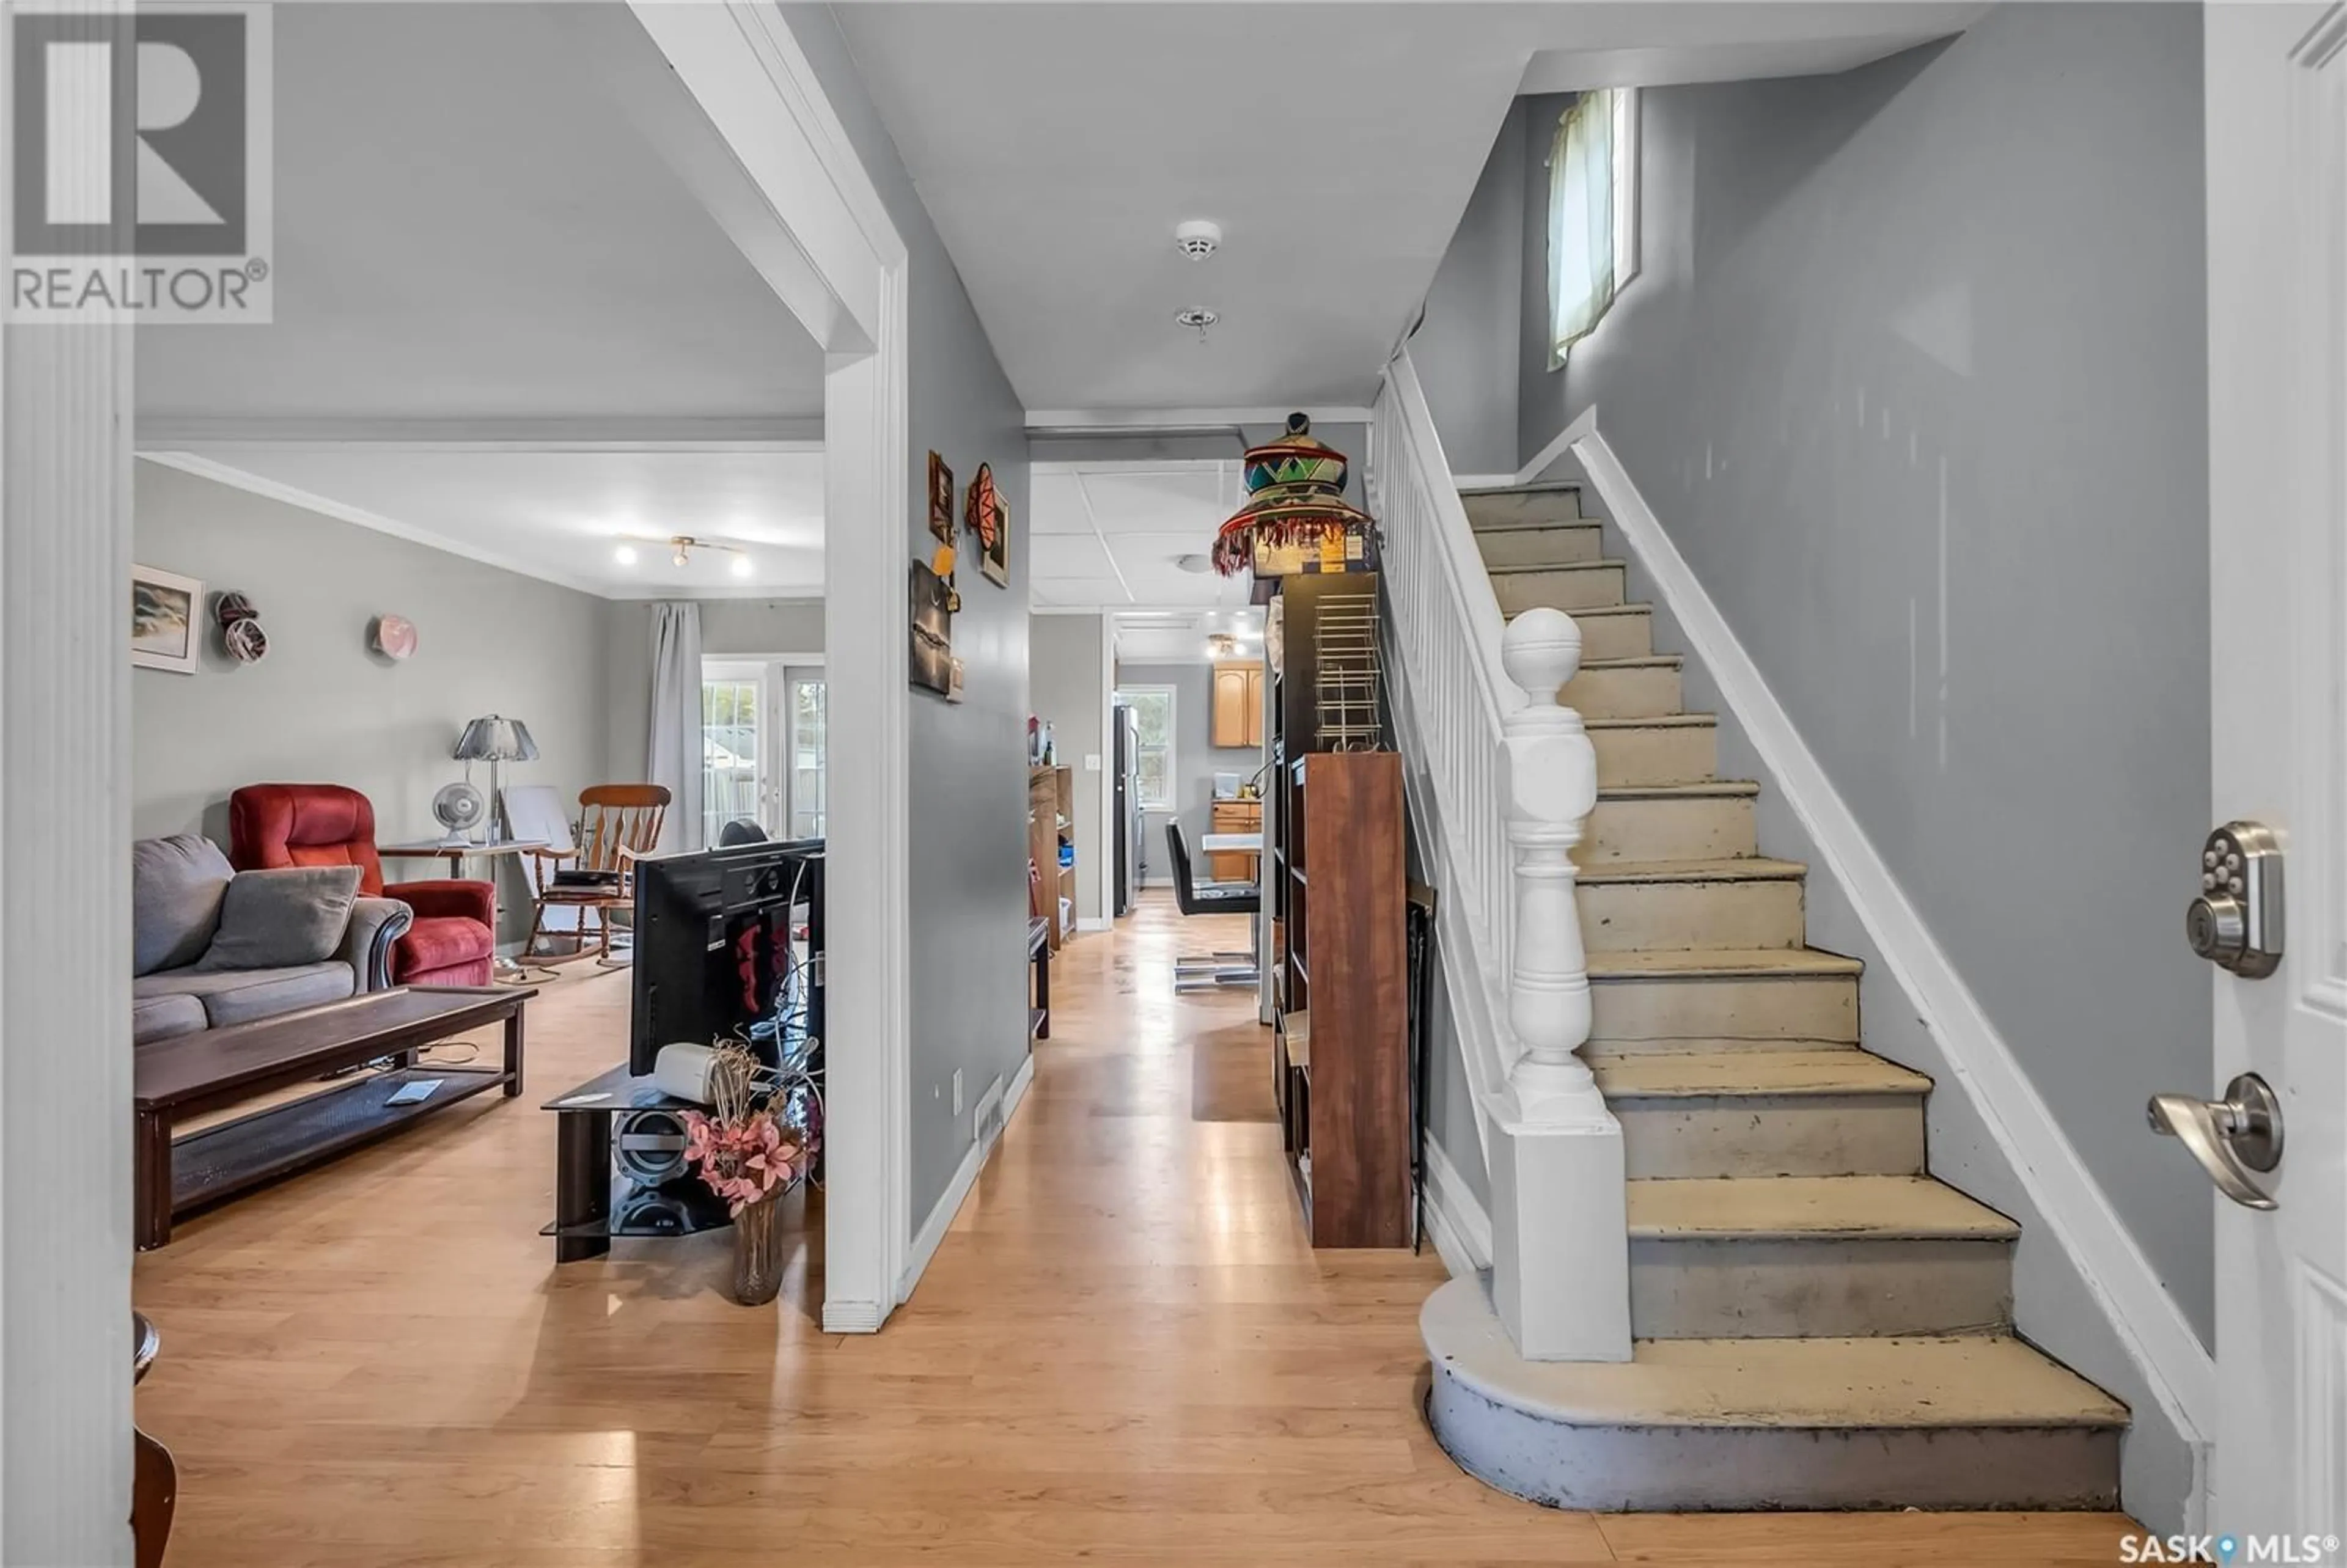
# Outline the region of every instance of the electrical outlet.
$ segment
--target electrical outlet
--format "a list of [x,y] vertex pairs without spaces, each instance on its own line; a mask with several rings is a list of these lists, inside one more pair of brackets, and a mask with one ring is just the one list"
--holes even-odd
[[962,1114],[964,1108],[964,1087],[963,1073],[960,1069],[955,1069],[951,1078],[951,1112],[957,1118]]

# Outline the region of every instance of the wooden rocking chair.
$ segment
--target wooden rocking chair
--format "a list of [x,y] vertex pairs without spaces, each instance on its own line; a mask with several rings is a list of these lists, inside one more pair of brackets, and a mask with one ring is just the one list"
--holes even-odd
[[[671,796],[667,787],[652,784],[602,784],[582,790],[575,847],[532,850],[531,874],[536,900],[533,927],[525,952],[526,960],[546,966],[595,954],[598,968],[617,968],[630,960],[612,956],[613,910],[632,909],[634,861],[656,847]],[[552,908],[579,910],[576,930],[548,929],[546,917]],[[575,943],[575,951],[550,955],[538,950],[541,940],[568,938]],[[589,912],[593,914],[595,946],[589,949]]]

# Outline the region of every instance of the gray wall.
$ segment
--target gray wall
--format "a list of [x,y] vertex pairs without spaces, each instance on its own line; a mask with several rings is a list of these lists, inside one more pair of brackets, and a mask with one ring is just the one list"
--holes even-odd
[[[528,723],[541,758],[505,767],[506,782],[552,784],[569,794],[601,777],[608,751],[607,708],[593,681],[613,607],[604,600],[143,461],[135,467],[135,549],[138,562],[202,579],[207,598],[231,589],[250,595],[271,640],[268,657],[249,667],[229,658],[208,626],[201,671],[191,676],[144,669],[132,671],[133,835],[200,832],[227,845],[227,796],[236,786],[259,782],[332,782],[364,791],[373,802],[383,842],[440,835],[429,804],[437,788],[466,774],[449,754],[466,719],[494,711]],[[397,664],[370,651],[369,626],[383,612],[404,614],[419,628],[418,652]],[[528,929],[527,885],[509,862],[500,881],[506,937],[515,940]],[[393,881],[446,875],[441,862],[388,862]],[[487,791],[487,767],[475,764],[473,781]]]
[[1493,374],[1494,367],[1511,364],[1516,353],[1527,215],[1522,199],[1525,158],[1524,104],[1519,99],[1512,107],[1427,295],[1423,320],[1408,345],[1452,473],[1461,475],[1503,475],[1517,468],[1518,392],[1513,376]]
[[[1522,333],[1521,450],[1528,456],[1583,406],[1596,405],[1600,427],[2203,1338],[2213,1319],[2212,1241],[2205,1179],[2141,1124],[2149,1092],[2209,1082],[2210,988],[2179,937],[2179,876],[2209,825],[2209,639],[2200,21],[2197,8],[2157,5],[2007,5],[1962,37],[1837,77],[1652,91],[1645,102],[1644,270],[1561,376],[1533,370],[1539,331]],[[1545,196],[1527,159],[1527,211]],[[1526,276],[1543,239],[1528,224]]]
[[[611,602],[602,667],[610,725],[605,773],[612,783],[648,777],[651,663],[651,600],[620,600]],[[730,599],[700,601],[704,657],[746,656],[787,653],[819,653],[825,649],[824,604],[820,599],[761,600]]]
[[1235,772],[1243,782],[1263,764],[1261,745],[1224,749],[1212,744],[1212,666],[1206,663],[1135,664],[1119,662],[1116,676],[1118,687],[1164,685],[1175,689],[1175,748],[1172,778],[1176,812],[1146,812],[1145,856],[1149,885],[1171,885],[1173,873],[1165,830],[1167,822],[1178,815],[1191,846],[1197,878],[1208,876],[1200,842],[1209,829],[1214,773]]
[[[927,557],[927,452],[938,450],[965,487],[981,460],[990,462],[1012,519],[1010,586],[999,588],[972,569],[958,573],[964,610],[952,622],[953,649],[965,663],[965,700],[956,706],[916,690],[908,731],[911,784],[911,1224],[917,1230],[938,1201],[974,1139],[973,1109],[992,1080],[1013,1074],[1027,1055],[1025,720],[1029,712],[1029,458],[1023,413],[826,5],[789,4],[781,8],[908,250],[911,506],[902,522],[907,560]],[[965,1071],[966,1110],[954,1117],[947,1083],[956,1067]]]
[[[1102,918],[1102,857],[1106,851],[1100,842],[1101,796],[1109,776],[1102,718],[1108,679],[1102,658],[1102,618],[1099,615],[1051,615],[1031,616],[1029,648],[1031,712],[1052,725],[1059,762],[1071,769],[1074,811],[1073,841],[1077,856],[1077,912],[1080,919]],[[1087,754],[1103,758],[1101,771],[1087,770]]]

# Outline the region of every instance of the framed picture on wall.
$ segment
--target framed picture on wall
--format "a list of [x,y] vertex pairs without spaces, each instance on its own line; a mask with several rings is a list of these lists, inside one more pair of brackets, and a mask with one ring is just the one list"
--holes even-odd
[[979,546],[980,569],[985,577],[999,586],[1008,587],[1009,574],[1008,534],[1010,524],[1009,510],[995,483],[989,464],[981,463],[969,489],[965,510],[965,531],[976,536]]
[[203,598],[200,580],[134,563],[131,584],[131,661],[134,666],[190,674],[197,673],[200,658],[199,610]]
[[940,454],[933,450],[928,453],[928,526],[931,533],[942,542],[950,543],[953,537],[956,492],[954,476]]
[[942,696],[950,693],[952,657],[950,640],[950,621],[945,581],[926,563],[915,561],[909,569],[911,640],[908,668],[912,684]]

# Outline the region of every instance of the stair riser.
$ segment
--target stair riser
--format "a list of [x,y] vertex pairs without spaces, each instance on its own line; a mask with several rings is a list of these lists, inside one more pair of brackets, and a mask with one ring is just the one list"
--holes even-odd
[[1733,1338],[1914,1336],[2001,1332],[2011,1319],[2011,1243],[2002,1240],[1839,1237],[1676,1240],[1633,1238],[1630,1248],[1631,1318],[1634,1335],[1642,1338]]
[[1460,497],[1470,521],[1474,524],[1567,521],[1582,520],[1578,489],[1557,489],[1525,493],[1466,495]]
[[1802,884],[1795,879],[1739,882],[1665,882],[1589,884],[1578,887],[1578,904],[1585,948],[1591,952],[1658,950],[1794,948],[1801,946],[1803,936]]
[[1558,689],[1558,702],[1581,712],[1584,718],[1642,717],[1673,714],[1683,711],[1681,670],[1667,665],[1619,669],[1585,669]]
[[1754,802],[1748,797],[1692,797],[1600,801],[1587,821],[1584,842],[1573,852],[1575,863],[1586,866],[1612,862],[1748,857],[1758,853]]
[[1697,782],[1717,775],[1717,729],[1711,725],[1676,725],[1647,728],[1593,729],[1589,733],[1596,755],[1597,781],[1601,786]]
[[1623,1131],[1626,1170],[1631,1178],[1760,1178],[1784,1176],[1920,1175],[1926,1173],[1922,1094],[1819,1094],[1608,1099]]
[[1624,570],[1618,565],[1585,567],[1568,570],[1496,574],[1491,580],[1503,613],[1512,616],[1531,609],[1544,607],[1570,611],[1583,608],[1615,606],[1624,602]]
[[1599,614],[1584,610],[1573,616],[1583,638],[1583,660],[1588,661],[1650,657],[1653,653],[1652,610],[1645,606],[1618,607],[1614,613]]
[[1599,979],[1593,985],[1593,1047],[1624,1055],[1643,1050],[1670,1050],[1685,1040],[1822,1041],[1854,1044],[1859,1040],[1857,978],[1829,975],[1740,978]]
[[1899,1509],[2114,1509],[2117,1504],[2119,1432],[2108,1428],[1794,1429],[1573,1426],[1497,1404],[1434,1363],[1429,1417],[1439,1441],[1467,1472],[1504,1491],[1551,1507],[1612,1512]]
[[1546,565],[1594,560],[1604,555],[1602,528],[1594,523],[1542,528],[1509,528],[1477,530],[1476,538],[1483,561],[1490,566]]

